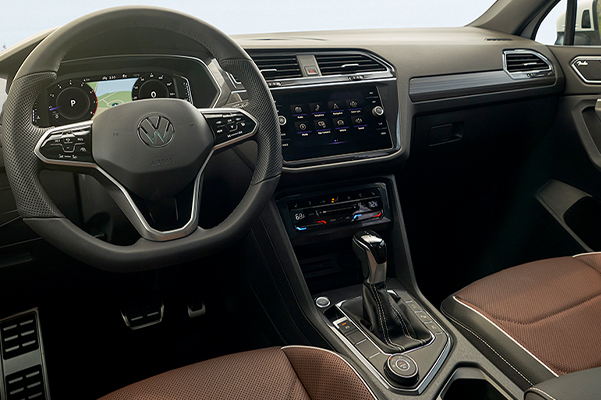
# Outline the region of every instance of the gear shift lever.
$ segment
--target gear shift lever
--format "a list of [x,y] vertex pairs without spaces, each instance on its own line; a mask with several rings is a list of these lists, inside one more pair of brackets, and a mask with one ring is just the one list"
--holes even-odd
[[364,230],[355,234],[352,240],[353,249],[361,263],[365,280],[362,289],[363,297],[346,301],[342,307],[355,322],[362,324],[380,343],[385,351],[391,353],[403,352],[424,344],[431,338],[430,333],[415,314],[409,310],[402,300],[394,297],[387,291],[386,282],[387,258],[387,248],[385,242],[379,235],[372,231]]
[[363,273],[366,283],[374,285],[384,283],[386,279],[387,263],[386,244],[382,238],[372,231],[360,231],[354,235],[352,243],[354,252],[361,262]]

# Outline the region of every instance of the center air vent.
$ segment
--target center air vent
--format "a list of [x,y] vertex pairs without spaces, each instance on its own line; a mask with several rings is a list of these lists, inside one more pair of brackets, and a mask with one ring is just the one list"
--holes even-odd
[[506,69],[508,73],[512,73],[536,71],[543,71],[550,70],[551,66],[538,54],[533,52],[514,51],[516,52],[505,52]]
[[251,54],[252,58],[263,75],[266,80],[293,78],[303,77],[302,76],[301,70],[297,59],[295,55],[263,54]]
[[366,55],[356,53],[354,54],[316,54],[315,57],[322,75],[337,75],[372,72],[385,71],[388,69],[379,62]]

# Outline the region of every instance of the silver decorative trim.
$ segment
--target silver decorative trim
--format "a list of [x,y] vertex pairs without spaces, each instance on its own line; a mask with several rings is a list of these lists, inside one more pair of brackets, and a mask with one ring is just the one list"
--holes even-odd
[[[540,53],[536,51],[528,49],[515,49],[511,50],[507,50],[503,51],[503,69],[512,79],[516,80],[538,78],[553,76],[555,75],[553,65],[547,57]],[[520,72],[509,72],[507,66],[507,54],[528,54],[533,55],[540,58],[548,67],[547,69],[543,70],[519,71]]]
[[576,64],[579,62],[597,61],[601,63],[601,56],[577,56],[569,63],[572,68],[582,81],[588,84],[601,84],[601,80],[590,80],[585,78],[582,74],[577,68]]
[[352,365],[339,354],[335,352],[329,350],[311,346],[289,345],[281,347],[281,349],[292,348],[310,348],[315,349],[329,353],[334,355],[343,361],[347,365],[350,367],[355,374],[361,381],[368,390],[373,399],[376,400],[378,399],[370,387],[365,381],[362,377]]
[[[378,380],[382,384],[389,390],[399,393],[407,393],[418,394],[422,393],[432,380],[444,362],[450,351],[451,341],[447,332],[439,325],[443,333],[435,334],[430,332],[432,340],[424,345],[408,351],[394,354],[408,355],[413,352],[433,344],[436,339],[436,335],[445,337],[446,341],[445,345],[441,353],[425,376],[417,387],[410,389],[402,389],[391,385],[388,381],[356,348],[335,326],[336,322],[346,320],[353,324],[357,330],[361,331],[370,342],[383,354],[389,356],[393,354],[382,351],[382,349],[344,312],[341,306],[347,300],[344,300],[336,304],[337,309],[345,316],[328,325],[350,350],[361,362]],[[422,307],[422,310],[434,321],[436,320]]]
[[499,70],[497,71],[477,72],[461,74],[457,74],[438,76],[411,78],[409,92],[410,97],[419,95],[443,93],[452,91],[469,89],[508,84],[514,83],[512,79],[503,71]]
[[498,330],[529,355],[552,374],[556,377],[559,375],[553,371],[545,364],[528,350],[502,329],[488,318],[478,311],[456,298],[456,296],[452,296],[453,300],[475,313],[483,319],[491,324],[495,328]]
[[[395,81],[398,79],[395,77],[391,77],[387,78],[380,78],[368,80],[351,81],[335,82],[305,82],[302,84],[292,86],[270,87],[269,89],[272,91],[299,89],[315,88],[333,86],[346,86],[351,85],[371,83],[378,82],[386,82]],[[246,93],[246,89],[241,89],[230,92],[233,93]]]
[[[214,151],[214,148],[205,161],[195,179],[193,194],[191,215],[189,220],[185,225],[180,228],[168,231],[160,231],[151,227],[133,200],[126,188],[124,187],[107,172],[95,163],[52,160],[47,158],[41,154],[40,150],[41,146],[50,135],[60,132],[71,130],[80,129],[84,127],[92,128],[93,120],[82,123],[67,125],[47,130],[38,142],[34,150],[35,155],[42,161],[47,164],[71,167],[76,167],[89,168],[98,172],[109,182],[120,191],[121,194],[126,201],[124,202],[117,198],[114,199],[142,237],[148,240],[155,241],[167,241],[180,238],[187,236],[193,232],[198,228],[198,206],[200,190],[200,184],[204,170]],[[123,205],[129,207],[124,210]]]

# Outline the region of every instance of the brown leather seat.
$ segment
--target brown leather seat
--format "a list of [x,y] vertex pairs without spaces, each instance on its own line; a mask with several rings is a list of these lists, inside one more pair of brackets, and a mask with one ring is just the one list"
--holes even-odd
[[288,346],[281,348],[270,348],[229,355],[191,365],[167,372],[134,384],[102,397],[102,400],[130,400],[134,399],[155,400],[175,400],[198,399],[227,400],[248,399],[292,400],[376,400],[375,396],[358,374],[343,358],[335,353],[318,348],[301,346]]
[[523,388],[563,374],[601,366],[601,281],[601,253],[589,253],[572,257],[556,258],[529,263],[498,272],[472,284],[446,299],[443,303],[442,310],[479,349],[490,357]]

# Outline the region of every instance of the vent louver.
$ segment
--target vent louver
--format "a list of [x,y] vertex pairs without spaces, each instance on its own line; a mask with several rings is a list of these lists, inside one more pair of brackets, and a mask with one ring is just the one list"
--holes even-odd
[[512,73],[518,72],[535,71],[540,71],[549,70],[550,66],[539,56],[533,53],[519,52],[514,53],[505,53],[506,61],[507,72]]
[[9,320],[0,324],[0,332],[2,348],[2,354],[4,361],[20,355],[30,352],[39,348],[36,318],[34,313],[21,316],[21,317]]
[[263,75],[266,80],[293,78],[303,77],[302,76],[301,70],[297,59],[295,55],[263,54],[251,54],[252,58]]
[[384,65],[366,55],[360,54],[316,54],[315,57],[318,65],[321,71],[322,75],[335,75],[370,72],[386,71],[387,69]]
[[13,400],[30,399],[43,400],[46,398],[44,388],[42,369],[40,365],[39,365],[8,375],[5,379],[6,384],[7,400]]

